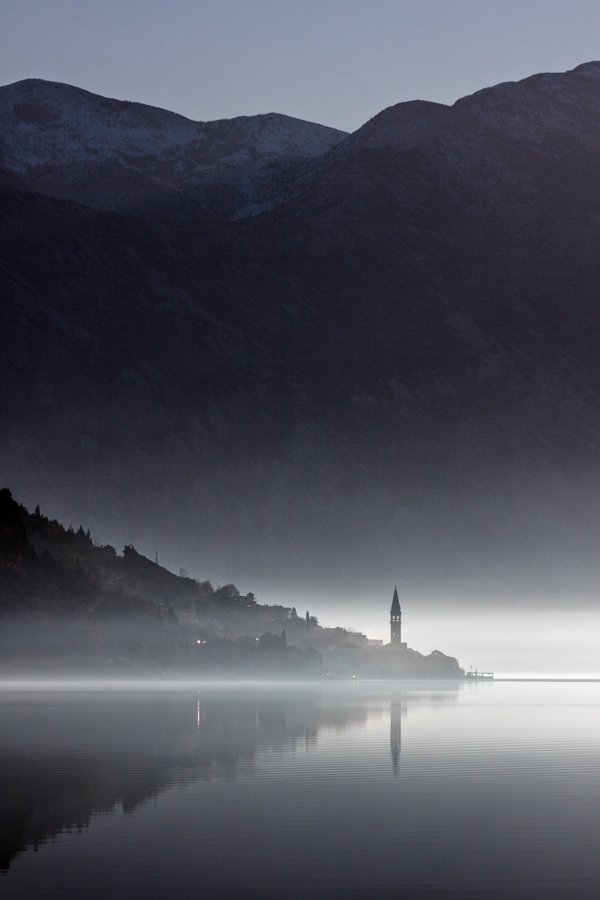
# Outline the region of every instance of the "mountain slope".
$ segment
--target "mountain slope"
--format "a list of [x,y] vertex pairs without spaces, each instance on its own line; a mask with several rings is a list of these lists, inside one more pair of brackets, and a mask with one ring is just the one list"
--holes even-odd
[[[400,569],[414,590],[477,590],[487,580],[543,592],[577,580],[591,591],[597,569],[600,395],[597,232],[600,219],[599,134],[593,113],[600,101],[598,63],[485,90],[450,107],[422,103],[402,104],[384,111],[328,152],[286,172],[252,217],[239,218],[240,198],[227,210],[167,192],[156,216],[103,210],[24,191],[16,173],[5,174],[2,211],[4,266],[8,295],[4,309],[5,409],[2,458],[7,478],[28,496],[99,529],[118,512],[126,539],[164,548],[175,559],[211,560],[211,569],[266,584],[273,577],[335,578],[354,585],[358,595],[373,578],[388,580]],[[60,497],[78,497],[64,512]]]

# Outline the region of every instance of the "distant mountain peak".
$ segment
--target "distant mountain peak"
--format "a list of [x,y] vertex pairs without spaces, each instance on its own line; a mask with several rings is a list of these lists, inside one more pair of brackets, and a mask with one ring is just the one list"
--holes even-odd
[[399,150],[416,150],[426,155],[431,152],[443,155],[448,159],[463,159],[467,155],[500,152],[508,137],[530,151],[552,156],[559,152],[558,144],[566,140],[600,148],[600,125],[597,118],[597,110],[600,103],[600,61],[590,61],[566,72],[534,74],[518,81],[508,81],[484,88],[459,99],[451,106],[419,100],[396,104],[382,111],[355,132],[339,149],[340,153],[357,149],[392,148]]
[[72,85],[35,79],[28,79],[0,88],[0,168],[21,177],[30,189],[64,199],[72,199],[90,206],[131,208],[159,201],[163,195],[183,193],[189,202],[198,202],[223,215],[232,215],[247,206],[266,204],[265,196],[273,192],[271,169],[283,168],[323,155],[347,136],[342,131],[277,113],[205,122],[195,121],[173,112],[141,103],[103,97]]
[[572,73],[588,75],[594,77],[600,77],[600,61],[595,60],[580,64],[570,71]]
[[415,143],[431,121],[435,123],[440,115],[444,115],[450,109],[446,105],[429,101],[415,100],[402,102],[391,106],[381,111],[351,136],[352,143],[364,146],[393,146],[405,148]]

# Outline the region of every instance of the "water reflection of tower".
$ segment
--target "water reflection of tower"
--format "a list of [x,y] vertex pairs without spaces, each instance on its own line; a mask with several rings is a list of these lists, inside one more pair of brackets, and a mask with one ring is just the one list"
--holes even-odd
[[400,767],[401,746],[402,732],[402,717],[406,715],[406,706],[402,705],[400,698],[392,698],[390,702],[390,744],[392,763],[392,770],[395,778],[397,777]]

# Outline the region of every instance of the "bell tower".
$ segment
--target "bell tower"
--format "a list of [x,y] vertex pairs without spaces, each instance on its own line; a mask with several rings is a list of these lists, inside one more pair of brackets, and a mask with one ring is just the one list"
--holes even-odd
[[397,589],[395,586],[394,590],[392,603],[390,613],[391,641],[391,645],[398,648],[402,647],[401,634],[401,609]]

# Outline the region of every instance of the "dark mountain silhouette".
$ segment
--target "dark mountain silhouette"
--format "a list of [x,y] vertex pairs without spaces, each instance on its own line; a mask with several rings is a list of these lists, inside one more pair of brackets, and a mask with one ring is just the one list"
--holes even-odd
[[341,628],[323,628],[309,612],[300,617],[295,608],[260,604],[251,592],[243,596],[233,584],[214,588],[209,582],[177,575],[140,554],[129,544],[119,555],[112,546],[99,544],[81,526],[76,530],[49,519],[36,507],[33,514],[16,502],[7,488],[0,490],[0,672],[3,677],[70,677],[85,675],[176,678],[247,677],[266,678],[340,676],[363,674],[378,677],[463,677],[457,661],[437,651],[427,656],[406,648],[401,654],[370,650],[367,636]]
[[[418,101],[386,109],[349,137],[303,129],[324,142],[307,152],[281,152],[276,174],[236,200],[207,187],[200,157],[191,156],[184,173],[194,188],[170,181],[155,161],[178,157],[194,124],[165,113],[84,95],[95,111],[88,129],[77,90],[32,81],[2,89],[0,106],[12,124],[5,137],[1,214],[5,303],[2,307],[2,464],[8,481],[30,496],[102,531],[118,517],[125,539],[201,561],[207,567],[253,578],[341,577],[359,593],[367,580],[401,571],[413,589],[499,583],[545,594],[565,584],[591,585],[597,573],[600,500],[596,446],[600,437],[597,291],[599,267],[596,236],[600,213],[599,144],[600,62],[562,74],[542,75],[480,91],[450,107]],[[56,149],[66,121],[78,123],[72,143],[92,167],[90,179],[67,176],[71,162]],[[245,137],[236,178],[249,170],[259,131],[255,123]],[[140,131],[158,135],[143,165],[131,148]],[[207,160],[216,169],[235,152],[227,148]],[[44,147],[43,172],[31,155],[33,146]],[[56,90],[67,110],[56,126]],[[235,125],[207,123],[225,136]]]
[[256,675],[321,675],[321,655],[308,646],[303,651],[287,644],[287,632],[291,638],[304,637],[309,630],[320,631],[316,619],[304,620],[294,610],[279,606],[260,605],[251,593],[244,596],[231,584],[215,588],[208,582],[174,574],[140,554],[129,544],[120,556],[112,546],[96,544],[88,530],[66,527],[42,514],[38,507],[32,514],[14,500],[8,488],[0,490],[0,667],[4,675],[36,675],[50,672],[58,676],[91,671],[108,675],[131,674]]

